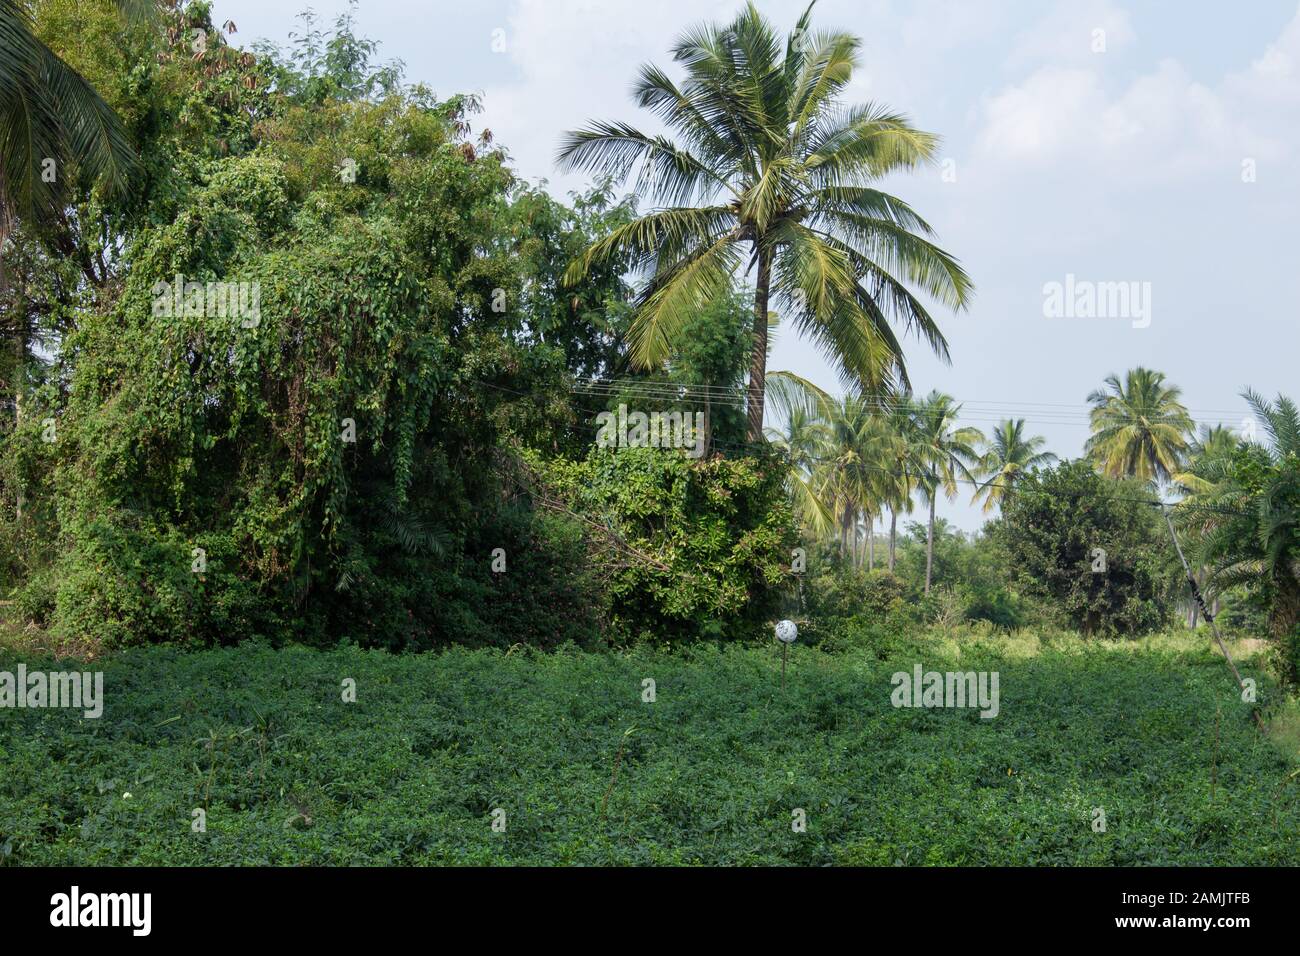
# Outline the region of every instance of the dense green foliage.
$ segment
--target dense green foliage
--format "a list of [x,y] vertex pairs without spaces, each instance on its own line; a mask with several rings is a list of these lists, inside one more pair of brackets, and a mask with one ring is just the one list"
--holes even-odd
[[[1300,721],[1287,694],[1300,657],[1300,417],[1293,402],[1247,394],[1268,440],[1207,431],[1198,442],[1177,386],[1141,367],[1093,392],[1088,460],[1057,464],[1024,419],[1004,420],[988,438],[964,422],[955,397],[912,394],[897,332],[909,329],[946,357],[945,336],[914,292],[960,310],[972,282],[910,206],[878,189],[884,176],[932,160],[937,140],[881,106],[841,108],[861,42],[845,32],[808,33],[811,9],[783,41],[750,3],[729,23],[685,33],[674,50],[686,83],[645,66],[636,93],[684,145],[599,122],[563,141],[560,164],[608,176],[563,201],[514,173],[506,149],[477,124],[479,98],[415,87],[355,29],[351,6],[326,29],[308,12],[290,47],[236,48],[207,1],[43,0],[0,0],[0,33],[22,43],[1,57],[0,152],[0,400],[0,584],[12,606],[0,631],[0,669],[103,670],[104,716],[0,707],[0,864],[1283,864],[1300,857]],[[1154,495],[1179,497],[1174,519],[1235,655],[1259,688],[1267,738],[1203,634],[1160,635],[1187,590]],[[891,706],[892,675],[918,667],[999,674],[999,714]],[[826,352],[852,389],[840,397],[766,363],[782,320]],[[599,437],[628,411],[703,423],[660,447]],[[67,174],[50,188],[12,172],[26,147],[47,148]],[[964,535],[936,512],[968,493],[992,518],[980,534]],[[782,617],[799,624],[789,663],[765,638]]]
[[[1255,730],[1221,662],[1195,637],[1128,642],[980,638],[967,633],[960,642],[922,641],[881,662],[871,651],[835,656],[797,646],[782,695],[775,648],[698,646],[689,656],[644,650],[598,655],[454,650],[430,656],[244,647],[192,653],[157,647],[124,652],[104,662],[106,705],[98,722],[67,711],[4,711],[0,716],[0,853],[11,864],[599,864],[760,863],[889,865],[1066,864],[1287,865],[1300,854],[1300,795],[1283,759]],[[927,667],[1001,671],[999,717],[982,721],[975,711],[894,709],[889,676],[920,661]],[[356,680],[356,704],[340,699],[343,679]],[[206,833],[191,832],[196,808],[207,808]],[[806,810],[807,833],[792,831],[792,812]],[[493,809],[505,810],[505,832],[492,831]],[[1106,812],[1106,832],[1093,830],[1094,807]],[[655,680],[655,703],[642,702],[645,679]]]
[[[584,647],[643,634],[661,615],[674,623],[666,636],[738,636],[764,616],[790,526],[772,463],[742,456],[743,415],[723,384],[741,388],[747,349],[739,292],[720,296],[698,314],[663,366],[631,374],[624,341],[632,293],[617,259],[566,286],[562,274],[576,254],[632,217],[634,205],[599,186],[565,205],[516,179],[488,130],[472,133],[475,99],[402,86],[400,64],[374,65],[375,44],[354,35],[348,13],[326,32],[309,16],[292,50],[234,51],[202,2],[186,4],[158,22],[131,26],[108,11],[83,24],[56,1],[41,22],[55,43],[119,34],[142,52],[138,68],[107,50],[78,62],[123,109],[144,164],[133,193],[107,207],[85,192],[76,214],[48,228],[27,227],[15,237],[5,304],[24,316],[19,382],[5,433],[0,478],[14,521],[3,524],[3,569],[25,618],[57,634],[110,647],[162,642],[205,645],[258,637],[332,645],[342,638],[391,649],[574,642]],[[626,399],[644,411],[704,409],[712,458],[690,469],[678,450],[621,458],[618,493],[571,495],[576,512],[546,509],[557,493],[543,482],[516,483],[526,454],[533,474],[580,481],[595,434],[593,415]],[[641,564],[688,576],[693,594],[591,561],[613,525],[639,540]],[[70,224],[84,220],[117,237],[110,252]],[[667,537],[628,529],[651,518],[677,530]],[[230,289],[228,302],[213,306],[210,282]],[[697,579],[694,560],[720,563]]]
[[1077,461],[1034,473],[1020,482],[1012,499],[1005,504],[998,532],[1013,566],[1026,590],[1052,601],[1069,624],[1087,634],[1130,634],[1151,631],[1167,623],[1171,607],[1171,583],[1177,579],[1169,538],[1158,511],[1150,505],[1139,482],[1117,482],[1101,478],[1087,462]]
[[720,457],[698,463],[651,448],[628,448],[615,451],[594,450],[585,462],[553,462],[546,471],[547,483],[576,510],[604,523],[602,563],[608,567],[607,593],[614,602],[613,626],[620,636],[641,638],[652,642],[702,638],[731,639],[753,635],[775,609],[778,590],[790,582],[790,556],[794,538],[789,514],[784,505],[781,466],[774,458],[733,460]]
[[1265,432],[1264,443],[1218,439],[1205,442],[1185,473],[1177,478],[1189,494],[1178,510],[1181,521],[1189,530],[1192,555],[1210,570],[1209,581],[1217,591],[1235,587],[1243,589],[1254,604],[1267,610],[1269,630],[1276,643],[1284,672],[1293,680],[1300,674],[1300,412],[1292,400],[1283,395],[1271,403],[1249,390],[1245,394]]

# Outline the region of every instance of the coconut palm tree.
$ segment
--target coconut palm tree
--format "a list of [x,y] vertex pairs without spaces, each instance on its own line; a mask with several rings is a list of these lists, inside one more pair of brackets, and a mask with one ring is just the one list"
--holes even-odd
[[900,401],[888,403],[885,407],[885,424],[889,437],[885,459],[886,471],[882,478],[884,505],[890,509],[890,520],[887,568],[891,573],[895,567],[897,532],[897,518],[900,513],[911,513],[913,506],[913,495],[920,470],[917,445],[914,440],[916,420],[911,408],[910,398],[904,396]]
[[[84,182],[99,182],[114,190],[122,188],[136,161],[126,133],[115,113],[89,83],[37,38],[27,5],[17,0],[0,0],[0,240],[8,233],[15,218],[40,220],[57,215],[66,203],[76,169]],[[150,0],[117,0],[117,6],[133,19],[148,14],[154,5]]]
[[868,426],[863,437],[863,454],[868,480],[862,511],[866,532],[868,569],[874,568],[875,527],[877,522],[883,519],[885,508],[891,506],[899,492],[900,484],[894,469],[900,439],[888,416],[880,413],[876,403],[870,402],[871,412]]
[[819,465],[813,476],[813,485],[825,508],[834,518],[842,555],[852,558],[856,566],[874,565],[874,525],[882,510],[889,463],[889,443],[892,439],[884,418],[876,411],[876,403],[854,394],[841,399],[830,399],[823,407],[825,427],[817,458]]
[[[1240,443],[1238,438],[1228,427],[1200,425],[1199,437],[1189,445],[1186,470],[1175,475],[1173,480],[1178,489],[1187,496],[1191,507],[1183,510],[1185,516],[1190,514],[1189,521],[1194,525],[1198,510],[1203,519],[1207,514],[1196,505],[1197,498],[1211,498],[1222,489],[1206,476],[1214,474],[1219,470],[1218,462],[1229,468],[1227,461],[1237,449]],[[1200,609],[1195,601],[1188,601],[1188,628],[1195,629]],[[1207,584],[1206,569],[1202,564],[1196,572],[1198,587]],[[1212,614],[1218,614],[1219,597],[1217,593],[1212,596]]]
[[788,461],[787,488],[796,516],[802,525],[819,535],[829,530],[832,517],[819,495],[814,483],[816,479],[817,456],[829,437],[829,431],[826,423],[805,407],[796,405],[786,415],[781,428],[767,427],[764,432],[770,442],[786,454]]
[[1058,459],[1054,453],[1039,451],[1047,441],[1042,436],[1024,437],[1025,419],[1002,420],[985,444],[984,451],[979,463],[979,470],[985,479],[977,488],[972,500],[973,504],[984,498],[983,512],[988,513],[1008,500],[1018,479],[1030,469],[1049,465]]
[[775,371],[769,374],[765,397],[771,418],[781,422],[781,426],[764,428],[766,438],[784,452],[788,461],[787,489],[796,515],[802,525],[818,537],[827,534],[834,523],[834,517],[823,500],[818,487],[819,457],[829,438],[829,422],[832,418],[835,399],[811,381],[788,371]]
[[843,109],[839,103],[859,61],[860,40],[844,32],[812,32],[810,5],[783,43],[751,1],[729,25],[700,25],[681,35],[671,53],[686,75],[680,84],[659,67],[644,65],[634,86],[634,100],[668,126],[680,142],[618,122],[597,122],[565,136],[557,156],[562,171],[589,171],[622,183],[635,173],[636,189],[654,208],[590,246],[565,274],[574,283],[598,262],[627,261],[646,278],[629,332],[630,355],[641,366],[662,360],[690,313],[730,284],[742,266],[754,273],[754,312],[747,403],[749,440],[762,439],[769,306],[777,306],[832,359],[847,379],[869,393],[907,385],[907,372],[895,325],[916,334],[946,361],[947,341],[911,286],[953,309],[965,308],[973,287],[956,259],[933,243],[931,227],[903,201],[877,188],[882,177],[934,160],[937,138],[913,127],[905,116],[874,103]]
[[1134,477],[1148,481],[1165,482],[1179,471],[1188,449],[1193,423],[1186,409],[1180,402],[1181,389],[1165,383],[1165,374],[1139,367],[1129,371],[1123,382],[1114,373],[1105,379],[1106,388],[1090,393],[1092,434],[1085,446],[1086,453],[1108,477]]
[[872,428],[870,411],[865,402],[854,395],[833,402],[829,412],[816,481],[823,502],[835,518],[842,557],[848,557],[858,564],[857,531],[860,517],[872,492],[869,452]]
[[941,492],[950,500],[956,497],[958,481],[975,482],[971,469],[978,466],[980,456],[976,447],[985,440],[980,430],[969,426],[961,427],[957,424],[960,407],[950,396],[934,391],[914,409],[914,455],[919,468],[917,484],[928,510],[925,594],[929,593],[932,577],[934,531],[937,498]]

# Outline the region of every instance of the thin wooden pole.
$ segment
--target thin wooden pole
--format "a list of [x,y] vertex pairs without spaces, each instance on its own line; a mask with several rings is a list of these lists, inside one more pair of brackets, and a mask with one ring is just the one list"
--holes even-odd
[[[1243,694],[1243,701],[1246,688],[1238,670],[1221,636],[1213,615],[1206,606],[1195,578],[1177,537],[1167,506],[1162,503],[1161,508],[1171,535],[1176,551],[1184,568],[1193,599],[1211,628],[1214,638]],[[1264,730],[1264,724],[1256,706],[1252,704],[1252,713],[1259,728]]]

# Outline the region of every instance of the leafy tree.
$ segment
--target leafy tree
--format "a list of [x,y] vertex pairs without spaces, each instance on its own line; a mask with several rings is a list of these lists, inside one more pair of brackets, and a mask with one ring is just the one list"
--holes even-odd
[[1057,460],[1053,453],[1039,451],[1047,441],[1042,436],[1024,437],[1024,419],[1003,420],[986,443],[979,464],[979,470],[985,479],[976,490],[972,503],[984,498],[983,512],[990,512],[1013,494],[1015,484],[1023,474],[1034,468],[1049,465]]
[[[60,60],[83,78],[112,110],[134,148],[128,189],[114,189],[109,180],[94,181],[74,162],[57,164],[57,201],[35,217],[20,218],[0,247],[0,328],[13,343],[0,359],[6,386],[0,429],[0,498],[12,517],[12,558],[28,577],[52,559],[59,537],[51,482],[57,447],[43,440],[44,422],[62,415],[77,356],[64,345],[86,316],[112,311],[120,294],[139,230],[173,220],[204,163],[252,148],[252,129],[272,113],[255,57],[233,51],[211,24],[209,5],[198,1],[155,15],[152,3],[135,4],[145,16],[122,16],[118,8],[132,9],[130,4],[46,0],[34,6],[30,29]],[[193,42],[201,32],[206,44],[197,52]]]
[[1069,625],[1089,635],[1133,635],[1157,629],[1169,621],[1174,570],[1171,546],[1160,515],[1148,502],[1144,483],[1135,480],[1111,481],[1099,476],[1088,461],[1071,461],[1025,475],[1018,484],[1016,494],[1003,503],[1002,519],[996,531],[1023,588],[1059,608]]
[[626,270],[622,263],[611,261],[589,271],[581,284],[565,288],[563,277],[568,265],[589,245],[632,218],[636,212],[630,198],[615,202],[608,182],[571,196],[571,206],[557,201],[541,188],[520,188],[510,204],[508,239],[528,278],[521,291],[520,311],[523,315],[527,340],[563,349],[567,371],[579,382],[612,379],[624,373],[626,362],[620,336],[626,327],[632,292],[624,277]]
[[299,101],[320,103],[332,99],[351,101],[369,99],[391,94],[400,90],[405,67],[403,61],[395,60],[376,66],[373,62],[378,50],[378,42],[357,35],[355,31],[356,0],[349,0],[348,7],[336,17],[333,30],[327,33],[318,26],[319,18],[310,8],[297,15],[304,32],[290,32],[291,48],[287,53],[274,44],[264,42],[254,43],[254,49],[274,63],[274,81],[278,91]]
[[859,39],[842,32],[812,33],[810,7],[783,43],[751,2],[729,25],[702,25],[682,35],[672,53],[687,75],[680,87],[660,68],[644,65],[635,86],[635,100],[668,124],[683,140],[682,145],[619,122],[599,122],[567,135],[558,154],[562,169],[592,171],[621,182],[640,169],[635,185],[658,206],[592,245],[568,272],[574,282],[601,261],[625,261],[648,276],[629,333],[632,358],[652,366],[668,354],[692,312],[727,288],[743,263],[755,270],[749,373],[748,436],[754,442],[762,439],[769,307],[774,303],[829,354],[845,375],[869,391],[908,382],[902,351],[890,320],[920,334],[938,354],[947,357],[947,345],[938,325],[907,285],[913,284],[946,305],[961,309],[969,299],[972,284],[955,259],[930,241],[931,228],[904,202],[876,187],[882,177],[933,159],[936,137],[913,128],[904,116],[873,104],[841,110],[838,103],[858,64]]
[[1108,477],[1134,477],[1147,481],[1166,481],[1178,471],[1188,447],[1188,437],[1194,427],[1186,408],[1179,401],[1181,389],[1165,383],[1165,374],[1139,367],[1129,371],[1123,381],[1114,373],[1106,378],[1106,388],[1090,393],[1092,434],[1086,445],[1087,454]]
[[[21,598],[23,610],[57,630],[114,644],[151,641],[214,642],[250,635],[419,647],[462,642],[591,640],[602,603],[587,588],[570,529],[540,515],[522,522],[505,515],[496,459],[502,441],[528,439],[570,413],[561,350],[520,343],[521,293],[530,263],[514,255],[504,225],[514,181],[499,152],[464,150],[464,99],[438,103],[395,94],[370,103],[346,88],[320,100],[279,100],[243,138],[245,103],[266,104],[257,66],[213,43],[200,60],[176,54],[193,21],[184,21],[163,43],[160,70],[199,74],[179,101],[162,96],[157,108],[193,117],[192,140],[160,135],[147,143],[150,154],[170,156],[167,178],[147,183],[158,218],[125,221],[130,266],[103,310],[75,306],[58,354],[68,383],[48,399],[60,433],[57,445],[41,444],[29,425],[11,443],[18,464],[26,447],[42,448],[53,508],[53,563],[28,579]],[[261,308],[247,322],[204,305],[203,290],[214,281],[258,287]],[[566,633],[513,620],[506,609],[526,605],[565,608]],[[513,550],[521,575],[494,579],[482,544],[492,539]],[[197,286],[182,290],[185,307],[160,316],[160,285],[180,274]],[[356,182],[339,177],[340,158],[358,158]],[[492,309],[495,289],[505,292],[506,311]]]

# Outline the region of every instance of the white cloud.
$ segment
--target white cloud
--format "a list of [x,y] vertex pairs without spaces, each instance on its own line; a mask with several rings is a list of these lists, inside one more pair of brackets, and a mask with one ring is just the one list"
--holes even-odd
[[[1057,5],[1046,15],[1018,35],[1006,64],[1010,69],[1037,62],[1046,62],[1054,65],[1079,63],[1112,54],[1132,44],[1136,38],[1128,13],[1106,0],[1094,0],[1094,2],[1074,2]],[[1098,40],[1104,52],[1097,52]]]
[[1280,102],[1294,108],[1300,100],[1300,9],[1295,17],[1287,24],[1279,38],[1268,46],[1260,57],[1241,73],[1229,76],[1225,85],[1227,90],[1236,96],[1249,101],[1260,103]]
[[1009,173],[1028,164],[1061,163],[1090,168],[1122,166],[1128,183],[1161,182],[1234,170],[1245,155],[1275,161],[1294,155],[1300,144],[1294,119],[1300,104],[1300,13],[1258,59],[1242,72],[1223,76],[1211,86],[1196,80],[1177,60],[1167,59],[1115,90],[1108,89],[1109,63],[1105,54],[1070,65],[1040,66],[1023,79],[984,99],[975,149],[979,161],[992,169],[1004,165]]

